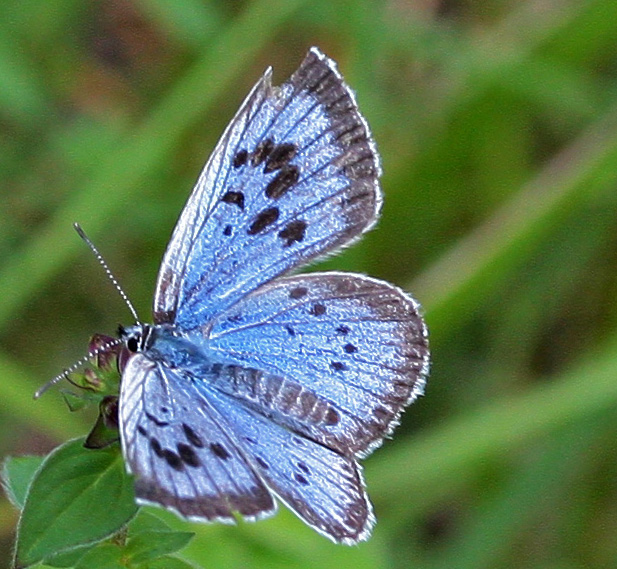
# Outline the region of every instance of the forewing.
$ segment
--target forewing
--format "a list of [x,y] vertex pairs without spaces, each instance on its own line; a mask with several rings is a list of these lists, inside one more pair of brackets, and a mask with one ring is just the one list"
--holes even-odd
[[201,325],[251,291],[278,275],[347,243],[372,225],[376,219],[381,201],[378,179],[380,172],[378,158],[367,124],[359,112],[353,94],[344,82],[334,63],[313,47],[299,68],[285,84],[277,88],[271,86],[271,70],[267,71],[254,88],[223,135],[203,171],[178,221],[159,272],[154,303],[155,322],[175,322],[182,330],[191,330]]
[[141,354],[136,354],[130,360],[123,374],[119,410],[120,431],[123,451],[127,467],[135,476],[136,495],[141,502],[158,504],[188,518],[203,521],[234,522],[233,511],[251,520],[273,513],[277,507],[270,493],[247,459],[240,443],[222,416],[208,401],[204,389],[198,390],[191,380]]
[[279,279],[263,287],[239,302],[200,331],[201,337],[215,358],[233,365],[228,368],[228,377],[222,373],[215,387],[245,401],[264,415],[342,453],[362,456],[368,454],[395,426],[404,407],[423,392],[429,361],[427,330],[416,302],[398,288],[376,279],[347,273],[314,273]]
[[307,524],[334,541],[350,544],[367,539],[374,523],[372,507],[366,494],[360,468],[353,458],[344,456],[322,445],[298,435],[243,405],[238,405],[234,399],[222,394],[216,394],[212,401],[233,423],[235,431],[244,443],[256,467],[271,490],[296,514]]

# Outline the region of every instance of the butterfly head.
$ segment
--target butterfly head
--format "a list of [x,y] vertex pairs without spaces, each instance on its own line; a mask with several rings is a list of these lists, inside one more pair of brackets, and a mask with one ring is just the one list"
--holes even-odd
[[141,323],[138,323],[129,327],[125,327],[121,325],[118,328],[118,336],[120,341],[122,342],[129,352],[134,353],[142,352],[148,349],[152,338],[153,326]]

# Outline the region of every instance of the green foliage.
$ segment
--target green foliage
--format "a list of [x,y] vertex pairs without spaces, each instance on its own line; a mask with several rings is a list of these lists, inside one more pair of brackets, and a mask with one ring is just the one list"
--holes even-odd
[[118,446],[95,450],[83,449],[83,440],[78,439],[64,444],[46,458],[30,484],[20,520],[17,534],[16,557],[18,566],[26,567],[49,557],[53,554],[67,551],[105,538],[120,530],[136,513],[136,508],[132,481],[126,476]]
[[21,510],[23,507],[31,480],[43,461],[43,457],[35,456],[22,456],[20,457],[9,457],[4,460],[2,472],[2,480],[5,493],[15,507]]
[[[3,485],[21,511],[16,542],[14,565],[18,568],[26,568],[43,561],[48,567],[85,569],[95,567],[99,569],[113,568],[146,569],[168,563],[168,567],[191,567],[183,561],[169,555],[185,547],[194,534],[172,530],[165,522],[150,514],[142,512],[136,517],[137,508],[133,488],[133,480],[126,473],[118,446],[92,450],[85,448],[83,439],[76,439],[60,446],[42,461],[28,457],[6,458],[3,473]],[[23,490],[24,482],[27,488],[25,495]]]
[[[337,60],[370,123],[383,158],[385,203],[381,223],[360,243],[318,266],[370,273],[408,288],[424,305],[431,334],[433,365],[426,396],[409,408],[392,440],[366,462],[365,474],[378,519],[373,539],[355,548],[337,547],[305,527],[285,509],[269,521],[231,526],[189,524],[157,509],[163,527],[140,513],[121,530],[128,517],[102,530],[103,514],[95,526],[59,532],[51,507],[78,508],[63,491],[74,482],[66,471],[44,497],[30,478],[50,476],[34,457],[5,460],[3,475],[8,500],[0,504],[0,566],[9,565],[17,511],[24,506],[17,551],[27,563],[88,540],[103,540],[45,560],[45,567],[189,567],[173,554],[195,533],[181,555],[202,567],[506,568],[612,567],[617,554],[617,302],[617,65],[617,4],[612,0],[546,2],[505,0],[415,2],[259,0],[238,3],[190,0],[93,3],[76,1],[8,0],[0,3],[0,121],[0,447],[4,455],[35,454],[87,433],[96,419],[96,406],[72,414],[54,390],[33,403],[31,393],[85,352],[92,332],[113,332],[119,321],[130,323],[123,306],[70,226],[78,220],[102,251],[145,320],[160,259],[175,220],[208,153],[247,92],[268,64],[274,67],[275,83],[284,80],[314,44]],[[94,486],[85,486],[88,504],[109,506],[111,489],[100,490],[104,478],[129,492],[116,444],[97,450],[75,449],[74,459]],[[47,465],[72,448],[68,442],[45,460]],[[157,560],[146,560],[147,542],[156,543]],[[100,454],[101,472],[84,459]]]

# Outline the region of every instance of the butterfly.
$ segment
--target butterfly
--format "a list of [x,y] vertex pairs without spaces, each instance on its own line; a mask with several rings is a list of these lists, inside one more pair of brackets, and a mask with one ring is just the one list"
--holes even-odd
[[288,81],[278,88],[271,85],[271,68],[258,81],[223,134],[201,174],[175,227],[160,268],[154,297],[153,324],[139,323],[120,330],[120,340],[131,353],[122,375],[118,412],[121,446],[128,471],[134,475],[138,503],[160,505],[190,520],[233,523],[238,517],[253,521],[275,513],[279,499],[307,524],[335,542],[352,544],[369,537],[375,519],[357,460],[370,454],[396,426],[403,408],[423,393],[429,360],[427,330],[416,301],[397,287],[367,276],[341,272],[290,273],[298,267],[351,243],[376,222],[381,204],[379,157],[367,124],[334,62],[314,47]]

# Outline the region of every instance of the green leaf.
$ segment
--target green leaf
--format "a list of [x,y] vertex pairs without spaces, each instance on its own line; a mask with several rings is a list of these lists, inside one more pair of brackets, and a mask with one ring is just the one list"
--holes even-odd
[[1,475],[2,483],[3,487],[8,498],[12,504],[21,510],[25,501],[28,488],[36,471],[40,466],[44,457],[34,456],[23,456],[21,457],[7,457],[3,463]]
[[195,566],[183,560],[176,557],[165,556],[143,565],[139,565],[136,569],[195,569]]
[[96,545],[89,545],[82,547],[63,553],[61,553],[45,560],[45,564],[52,567],[65,568],[69,568],[74,567],[83,556]]
[[167,523],[154,514],[140,510],[138,514],[131,521],[128,526],[129,536],[134,537],[139,533],[145,531],[173,531]]
[[110,544],[102,544],[90,550],[75,566],[75,569],[126,569],[126,565],[123,561],[123,551],[120,547]]
[[132,562],[137,564],[152,560],[164,555],[175,552],[185,547],[195,534],[191,532],[163,531],[142,531],[134,537],[129,539],[126,549],[126,554]]
[[16,554],[16,567],[27,567],[53,555],[105,539],[117,531],[131,519],[137,511],[132,480],[127,476],[117,444],[97,451],[83,448],[83,439],[75,439],[57,448],[46,458],[30,486],[18,528]]
[[95,396],[89,393],[77,394],[65,389],[59,390],[66,404],[70,411],[75,412],[83,409],[91,404],[95,401]]
[[99,415],[95,424],[85,441],[85,447],[89,449],[100,449],[119,441],[118,420],[118,396],[106,396],[100,401],[99,408]]

